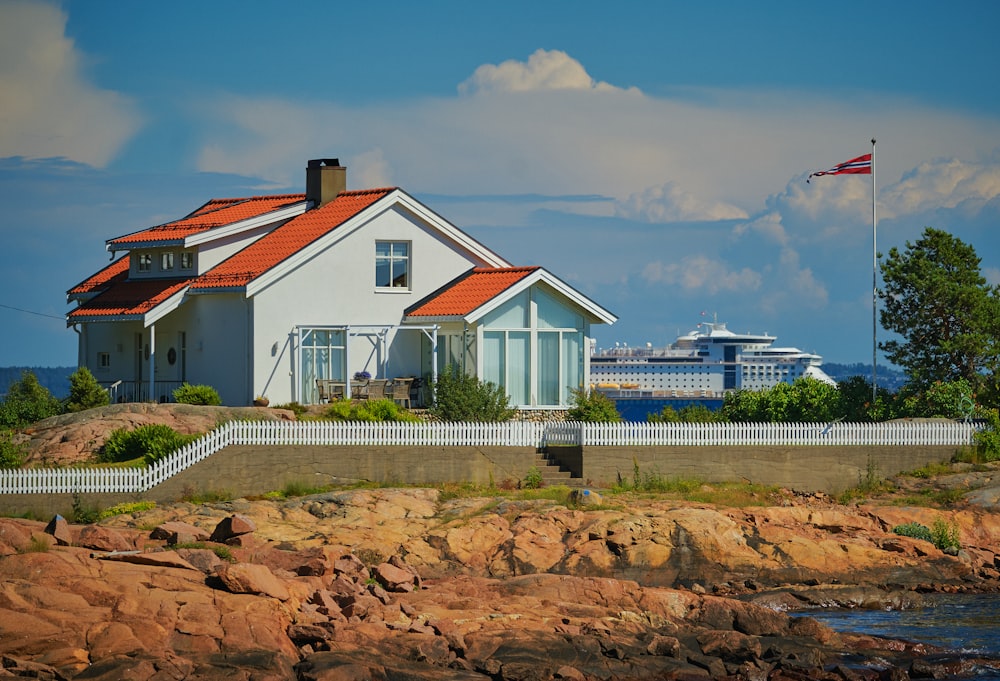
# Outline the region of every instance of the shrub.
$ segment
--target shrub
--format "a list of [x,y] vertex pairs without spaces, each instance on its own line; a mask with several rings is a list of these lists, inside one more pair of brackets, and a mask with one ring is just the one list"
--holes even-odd
[[895,526],[891,531],[898,535],[926,541],[933,542],[931,530],[922,524],[914,522],[911,522]]
[[389,398],[371,400],[356,404],[344,398],[331,403],[323,413],[324,418],[328,419],[346,421],[418,421],[418,417],[401,407]]
[[205,405],[212,406],[221,405],[222,401],[218,393],[213,387],[205,385],[192,385],[185,383],[173,391],[173,398],[178,403],[197,405]]
[[70,377],[70,390],[69,397],[66,407],[66,412],[77,412],[89,409],[109,405],[109,394],[99,383],[87,367],[79,367]]
[[7,396],[0,405],[0,427],[13,428],[20,428],[43,419],[62,413],[62,406],[60,400],[56,398],[44,387],[40,385],[34,373],[24,370],[20,380],[11,384],[7,392]]
[[572,390],[573,406],[567,411],[567,419],[575,421],[594,422],[621,422],[621,416],[613,400],[606,395],[598,391]]
[[952,523],[946,523],[943,519],[939,518],[934,521],[931,531],[932,540],[935,546],[946,553],[956,554],[961,547],[959,530],[956,524]]
[[521,486],[525,489],[541,489],[544,485],[544,481],[540,471],[537,467],[532,466],[526,473]]
[[277,405],[273,408],[280,409],[284,409],[292,411],[296,415],[296,419],[302,417],[307,411],[307,407],[296,401],[293,401],[288,403]]
[[985,412],[984,416],[986,423],[985,427],[974,434],[978,458],[982,462],[1000,460],[1000,413],[995,409],[990,409]]
[[179,434],[168,426],[160,424],[144,424],[132,430],[125,428],[117,429],[111,433],[97,456],[101,462],[117,462],[128,461],[142,457],[147,465],[152,463],[193,441],[197,436]]
[[156,507],[156,501],[146,500],[148,501],[128,502],[120,503],[99,512],[98,519],[104,519],[120,515],[125,515],[152,509]]
[[435,416],[446,421],[497,422],[509,420],[516,411],[509,406],[509,398],[503,388],[491,382],[485,382],[454,367],[449,367],[439,375],[433,387],[433,405],[429,411]]
[[26,454],[26,447],[22,444],[14,442],[15,432],[7,429],[0,429],[0,469],[5,468],[17,468],[22,465]]

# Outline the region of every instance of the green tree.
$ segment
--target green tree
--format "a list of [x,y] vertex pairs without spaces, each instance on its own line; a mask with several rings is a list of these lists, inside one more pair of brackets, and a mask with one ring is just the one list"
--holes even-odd
[[35,374],[30,371],[24,370],[20,379],[9,386],[6,397],[0,405],[0,427],[15,428],[20,428],[43,419],[62,413],[62,405],[59,399],[54,397],[45,386],[40,385]]
[[1000,365],[1000,293],[997,288],[989,286],[980,271],[980,260],[973,247],[945,232],[928,227],[915,244],[907,243],[904,253],[893,247],[880,267],[885,288],[877,292],[883,304],[880,314],[881,326],[901,337],[879,343],[889,360],[906,370],[915,389],[921,392],[936,382],[948,383],[963,378],[975,388],[995,388],[997,370]]
[[70,377],[70,388],[69,399],[66,406],[66,412],[77,412],[109,404],[109,396],[107,392],[99,383],[87,367],[79,367]]
[[871,401],[872,395],[871,382],[861,375],[856,375],[839,382],[837,386],[838,400],[838,410],[844,421],[851,423],[855,423],[887,420],[891,415],[892,396],[888,389],[881,387],[876,391],[876,400],[874,406]]

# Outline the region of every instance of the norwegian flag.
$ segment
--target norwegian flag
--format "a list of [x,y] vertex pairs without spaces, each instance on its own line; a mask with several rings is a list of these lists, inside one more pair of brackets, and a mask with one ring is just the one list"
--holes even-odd
[[869,153],[842,163],[828,170],[811,173],[807,179],[808,183],[813,176],[849,174],[872,174],[872,154]]

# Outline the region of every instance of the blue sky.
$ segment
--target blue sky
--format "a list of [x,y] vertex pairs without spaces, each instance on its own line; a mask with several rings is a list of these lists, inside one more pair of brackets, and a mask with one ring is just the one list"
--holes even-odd
[[868,151],[875,136],[879,251],[917,240],[926,225],[946,230],[976,247],[987,280],[1000,285],[1000,40],[1000,4],[993,2],[726,2],[379,2],[215,2],[125,3],[106,0],[0,0],[0,225],[6,241],[0,260],[0,366],[75,366],[76,334],[65,326],[66,290],[108,263],[105,240],[186,215],[209,198],[304,190],[305,163],[310,158],[337,157],[348,167],[348,187],[399,186],[515,264],[544,266],[619,316],[619,323],[596,330],[598,344],[665,344],[713,313],[733,330],[762,332],[836,362],[869,362],[872,354],[872,184],[868,176],[805,178]]

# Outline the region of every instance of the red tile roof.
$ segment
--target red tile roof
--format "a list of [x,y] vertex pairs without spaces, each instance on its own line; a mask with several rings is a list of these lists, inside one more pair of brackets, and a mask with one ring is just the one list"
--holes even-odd
[[184,218],[107,241],[108,245],[112,247],[119,246],[124,248],[131,244],[164,241],[177,241],[213,228],[256,217],[289,205],[304,201],[305,194],[288,194],[282,195],[226,199],[214,199]]
[[192,279],[143,279],[116,283],[92,299],[81,304],[69,313],[67,318],[70,323],[81,318],[130,316],[145,314],[187,285]]
[[473,268],[461,278],[423,300],[406,311],[406,317],[463,316],[470,313],[534,272],[538,271],[540,266],[526,267],[496,268]]
[[241,287],[340,225],[394,190],[394,187],[367,190],[342,192],[333,200],[318,208],[307,211],[270,232],[201,276],[193,283],[192,290],[203,290],[217,288]]
[[125,255],[71,289],[67,292],[68,296],[73,296],[96,293],[106,288],[112,284],[126,279],[129,271],[129,256]]

